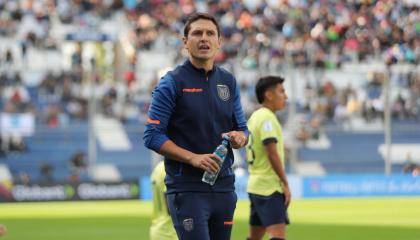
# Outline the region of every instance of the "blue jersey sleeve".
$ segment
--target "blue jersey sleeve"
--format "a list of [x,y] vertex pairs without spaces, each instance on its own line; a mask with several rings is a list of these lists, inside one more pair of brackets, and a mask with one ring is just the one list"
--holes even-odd
[[176,87],[175,83],[170,75],[166,74],[160,81],[159,83],[152,93],[152,99],[151,104],[148,111],[148,117],[147,122],[144,133],[143,139],[146,147],[155,151],[159,152],[162,145],[169,139],[166,134],[167,130],[167,126],[170,118],[174,110],[176,101]]
[[248,137],[249,133],[248,131],[247,124],[244,112],[243,111],[241,103],[240,91],[238,86],[237,83],[235,88],[234,107],[234,115],[233,117],[235,126],[235,130],[242,131],[244,132],[247,137]]

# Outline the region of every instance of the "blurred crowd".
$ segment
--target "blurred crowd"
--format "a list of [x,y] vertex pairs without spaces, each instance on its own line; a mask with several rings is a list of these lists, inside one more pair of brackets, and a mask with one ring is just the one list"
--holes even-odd
[[362,0],[344,1],[310,0],[269,1],[255,0],[234,1],[230,0],[214,1],[191,1],[186,0],[177,2],[167,1],[141,1],[128,9],[128,15],[132,26],[136,32],[136,48],[150,48],[157,37],[163,32],[169,32],[167,42],[175,47],[181,47],[180,36],[183,24],[188,14],[198,10],[208,12],[220,19],[221,30],[224,44],[218,58],[222,62],[239,57],[243,66],[251,68],[260,66],[277,65],[285,62],[289,56],[297,66],[312,66],[322,68],[335,68],[340,67],[342,63],[350,61],[366,61],[370,59],[378,59],[382,57],[391,57],[395,60],[418,63],[420,55],[420,18],[419,5],[411,1],[383,0]]
[[[245,0],[240,1],[226,0],[215,1],[193,0],[168,1],[160,0],[0,0],[0,39],[12,39],[16,47],[0,45],[0,113],[28,113],[34,115],[36,123],[53,128],[66,126],[75,121],[86,122],[89,114],[89,102],[94,99],[96,112],[124,123],[132,121],[136,124],[143,121],[150,102],[150,92],[158,81],[158,74],[148,87],[139,87],[144,74],[138,70],[142,62],[136,58],[142,51],[163,52],[169,56],[173,66],[184,59],[182,48],[183,25],[188,15],[196,11],[209,12],[219,20],[222,39],[222,47],[217,56],[217,62],[235,73],[243,70],[256,72],[255,76],[265,73],[278,73],[284,75],[292,68],[298,71],[310,69],[317,73],[315,82],[302,78],[293,80],[303,82],[302,96],[296,102],[296,115],[287,128],[291,133],[291,137],[302,145],[322,138],[324,127],[328,124],[351,130],[355,119],[362,119],[366,124],[382,122],[384,114],[384,83],[389,76],[393,85],[391,108],[393,120],[411,120],[420,121],[420,74],[418,67],[420,60],[420,2],[413,0]],[[86,61],[83,44],[78,43],[71,54],[66,56],[71,67],[45,72],[37,84],[28,85],[23,78],[28,71],[28,52],[33,49],[40,51],[63,51],[63,32],[68,28],[95,30],[101,29],[104,22],[113,20],[113,16],[118,13],[125,17],[128,30],[125,34],[128,41],[120,44],[130,44],[136,52],[125,61],[120,79],[109,78],[105,72],[104,57]],[[343,70],[346,63],[362,66],[373,62],[385,63],[389,67],[395,64],[407,64],[412,66],[410,70],[389,75],[386,71],[370,70],[366,72],[362,88],[349,84],[343,88],[340,79],[329,78],[322,72]],[[30,148],[21,136],[0,134],[0,159],[10,153],[25,152]],[[68,158],[69,181],[76,182],[84,178],[87,170],[86,153],[78,151]],[[258,106],[255,98],[254,87],[254,81],[243,81],[239,79],[242,101],[246,115],[250,115]],[[53,182],[55,168],[47,162],[38,167],[44,182]],[[408,161],[403,172],[419,174],[419,167]],[[26,184],[31,181],[31,176],[23,172],[16,176],[16,181]],[[284,124],[289,117],[286,110],[278,116]],[[86,71],[86,66],[96,66],[93,71]],[[290,151],[288,138],[286,151]]]
[[253,67],[260,65],[275,65],[285,61],[289,55],[296,65],[330,68],[340,67],[343,62],[352,61],[362,61],[390,55],[398,60],[418,63],[420,54],[420,18],[419,5],[416,1],[400,0],[360,0],[342,1],[320,0],[246,0],[240,1],[226,0],[216,1],[188,0],[172,1],[156,0],[148,1],[126,0],[64,0],[60,1],[50,0],[20,0],[9,1],[1,0],[0,5],[0,36],[17,35],[23,46],[30,44],[47,47],[54,47],[57,40],[51,32],[52,21],[59,21],[65,24],[92,25],[108,18],[117,11],[124,11],[134,32],[133,40],[137,49],[149,49],[161,33],[168,33],[167,43],[178,49],[181,45],[180,36],[184,22],[189,14],[196,11],[203,11],[211,13],[219,19],[224,43],[218,58],[222,63],[238,56],[244,66]]
[[[164,49],[174,53],[173,64],[178,63],[182,58],[182,44],[183,24],[189,14],[196,11],[208,12],[219,19],[223,41],[222,48],[216,60],[225,66],[236,66],[261,72],[283,72],[290,64],[297,68],[311,68],[323,70],[338,69],[347,62],[363,64],[372,61],[382,61],[390,65],[397,62],[418,65],[420,60],[420,7],[416,1],[402,0],[359,0],[343,1],[321,0],[286,0],[200,1],[184,0],[176,1],[154,0],[150,1],[122,0],[26,0],[12,1],[0,0],[0,37],[14,37],[19,45],[20,51],[14,52],[10,49],[0,49],[0,62],[4,67],[0,74],[1,108],[3,112],[14,113],[30,112],[35,114],[38,121],[54,128],[74,120],[86,120],[88,113],[88,102],[91,94],[82,65],[81,48],[77,48],[71,56],[71,67],[69,71],[48,72],[38,86],[26,87],[21,78],[21,69],[10,70],[17,58],[25,59],[28,48],[57,49],[63,39],[59,38],[53,26],[57,22],[63,25],[88,26],[99,26],[101,21],[109,19],[117,12],[125,14],[130,29],[129,38],[136,50],[156,50],[156,42],[164,35]],[[297,110],[302,114],[302,132],[297,134],[299,139],[308,139],[304,136],[319,136],[317,128],[330,121],[345,126],[354,115],[362,116],[367,122],[383,117],[383,84],[387,73],[371,72],[366,77],[365,93],[361,93],[350,85],[344,88],[338,88],[335,83],[340,79],[321,79],[319,84],[306,83],[304,93]],[[101,72],[92,76],[98,111],[105,115],[124,121],[141,118],[147,110],[151,86],[146,92],[136,87],[139,77],[135,72],[137,62],[135,58],[129,60],[122,81],[104,80]],[[392,105],[393,117],[401,119],[420,118],[420,78],[418,70],[398,75],[398,86],[402,88]],[[251,113],[256,106],[252,83],[244,82],[241,87],[247,114]]]

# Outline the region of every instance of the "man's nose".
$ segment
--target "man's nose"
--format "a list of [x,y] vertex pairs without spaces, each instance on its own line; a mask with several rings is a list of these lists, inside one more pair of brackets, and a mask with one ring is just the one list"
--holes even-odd
[[204,32],[201,36],[200,40],[204,41],[208,40],[209,36],[205,33]]

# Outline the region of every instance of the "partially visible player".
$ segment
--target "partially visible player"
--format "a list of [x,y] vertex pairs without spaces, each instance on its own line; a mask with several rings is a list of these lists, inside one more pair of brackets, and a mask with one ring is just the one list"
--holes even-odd
[[270,240],[282,240],[286,239],[286,224],[289,224],[287,209],[291,199],[291,195],[287,179],[284,168],[284,149],[282,133],[282,128],[275,114],[276,111],[284,108],[286,104],[287,96],[283,85],[284,79],[276,76],[268,76],[260,79],[256,86],[256,94],[258,102],[263,106],[252,114],[248,122],[248,128],[250,132],[249,141],[247,147],[247,157],[250,174],[247,189],[251,204],[249,240],[261,240],[267,231]]
[[166,196],[166,187],[164,181],[165,175],[164,162],[160,161],[156,166],[151,175],[152,187],[153,208],[152,215],[152,221],[150,231],[150,240],[174,240],[178,239],[167,207]]
[[0,236],[2,236],[6,234],[7,230],[5,226],[6,225],[0,224]]

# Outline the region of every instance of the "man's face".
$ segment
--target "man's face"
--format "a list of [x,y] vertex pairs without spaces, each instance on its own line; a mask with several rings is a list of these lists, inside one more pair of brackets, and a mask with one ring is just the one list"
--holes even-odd
[[275,88],[270,91],[272,91],[271,98],[270,100],[273,102],[273,106],[274,106],[276,110],[280,110],[285,108],[288,97],[285,91],[283,84],[277,84]]
[[201,19],[194,22],[190,25],[190,29],[187,37],[184,37],[183,40],[185,47],[188,51],[190,56],[200,61],[213,60],[217,52],[220,47],[220,39],[218,36],[216,27],[212,21],[203,19]]

